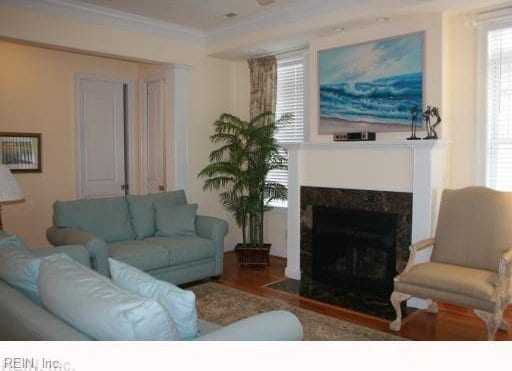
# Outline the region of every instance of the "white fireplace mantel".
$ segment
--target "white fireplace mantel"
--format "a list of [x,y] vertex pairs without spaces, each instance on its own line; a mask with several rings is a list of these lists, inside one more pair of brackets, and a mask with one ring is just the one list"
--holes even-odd
[[[413,194],[412,229],[412,243],[433,235],[438,206],[441,192],[446,186],[446,149],[450,142],[445,140],[389,141],[381,140],[377,141],[339,142],[310,142],[287,144],[286,148],[289,153],[288,176],[287,266],[285,272],[287,277],[299,280],[301,275],[300,266],[300,188],[303,184],[303,173],[309,170],[304,168],[303,157],[312,151],[324,151],[328,154],[335,153],[344,157],[344,153],[338,151],[351,151],[350,156],[352,161],[359,158],[367,163],[361,165],[361,171],[372,171],[371,165],[363,154],[367,154],[371,151],[377,151],[378,157],[385,157],[387,151],[400,151],[400,155],[405,157],[412,166],[411,179],[408,179],[409,187]],[[328,155],[325,163],[317,165],[325,168],[325,176],[329,177],[329,168],[337,165],[328,163]],[[392,189],[379,189],[378,185],[368,185],[368,190],[394,190]],[[418,255],[418,261],[423,261],[429,258],[428,252],[424,255]],[[391,178],[398,175],[391,170],[385,177]],[[340,184],[340,188],[350,188]],[[314,184],[318,186],[325,186],[322,184]],[[352,174],[346,174],[348,178]],[[412,306],[423,306],[420,304]]]
[[333,150],[372,149],[384,149],[388,148],[403,149],[431,149],[444,147],[452,141],[442,140],[379,140],[377,141],[350,141],[328,142],[310,142],[288,143],[283,146],[289,151],[312,150]]

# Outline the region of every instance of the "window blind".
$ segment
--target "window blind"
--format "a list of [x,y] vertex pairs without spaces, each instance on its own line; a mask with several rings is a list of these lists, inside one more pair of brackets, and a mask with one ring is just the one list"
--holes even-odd
[[[280,118],[283,113],[291,113],[293,116],[291,122],[283,124],[279,126],[275,136],[279,143],[283,143],[302,142],[304,138],[304,57],[300,56],[296,56],[286,58],[278,59],[277,64],[277,89],[276,112],[276,119]],[[280,183],[288,187],[288,172],[285,170],[271,170],[267,176],[267,180]],[[287,207],[287,201],[273,201],[271,205],[276,206]],[[283,149],[281,154],[287,157],[287,152]]]
[[487,124],[487,186],[495,189],[512,191],[512,27],[488,31],[488,59]]

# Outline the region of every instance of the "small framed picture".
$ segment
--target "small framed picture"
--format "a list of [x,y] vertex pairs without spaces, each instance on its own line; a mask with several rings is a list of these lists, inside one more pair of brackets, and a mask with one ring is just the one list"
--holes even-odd
[[0,132],[0,163],[6,165],[13,173],[28,172],[41,172],[41,133],[22,133]]

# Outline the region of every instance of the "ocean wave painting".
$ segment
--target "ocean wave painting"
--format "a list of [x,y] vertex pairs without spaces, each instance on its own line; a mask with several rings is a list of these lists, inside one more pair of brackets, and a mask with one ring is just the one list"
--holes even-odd
[[[320,114],[319,133],[324,134],[336,131],[361,130],[378,131],[409,131],[411,122],[411,108],[416,107],[421,111],[423,107],[423,32],[368,43],[326,50],[319,52],[319,79],[320,91],[319,96]],[[417,120],[417,127],[422,126],[421,120]]]

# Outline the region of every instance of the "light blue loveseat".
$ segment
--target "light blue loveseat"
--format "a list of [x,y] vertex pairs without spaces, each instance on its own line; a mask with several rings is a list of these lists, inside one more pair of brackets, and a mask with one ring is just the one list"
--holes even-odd
[[76,244],[85,246],[90,254],[92,268],[109,277],[108,256],[138,268],[160,279],[179,284],[221,275],[223,270],[224,238],[229,226],[226,222],[217,218],[198,215],[195,224],[197,235],[162,237],[155,236],[155,215],[153,206],[155,202],[164,202],[170,205],[183,205],[188,203],[183,190],[164,193],[106,198],[95,198],[70,201],[58,201],[54,203],[53,226],[47,230],[47,238],[54,246]]

